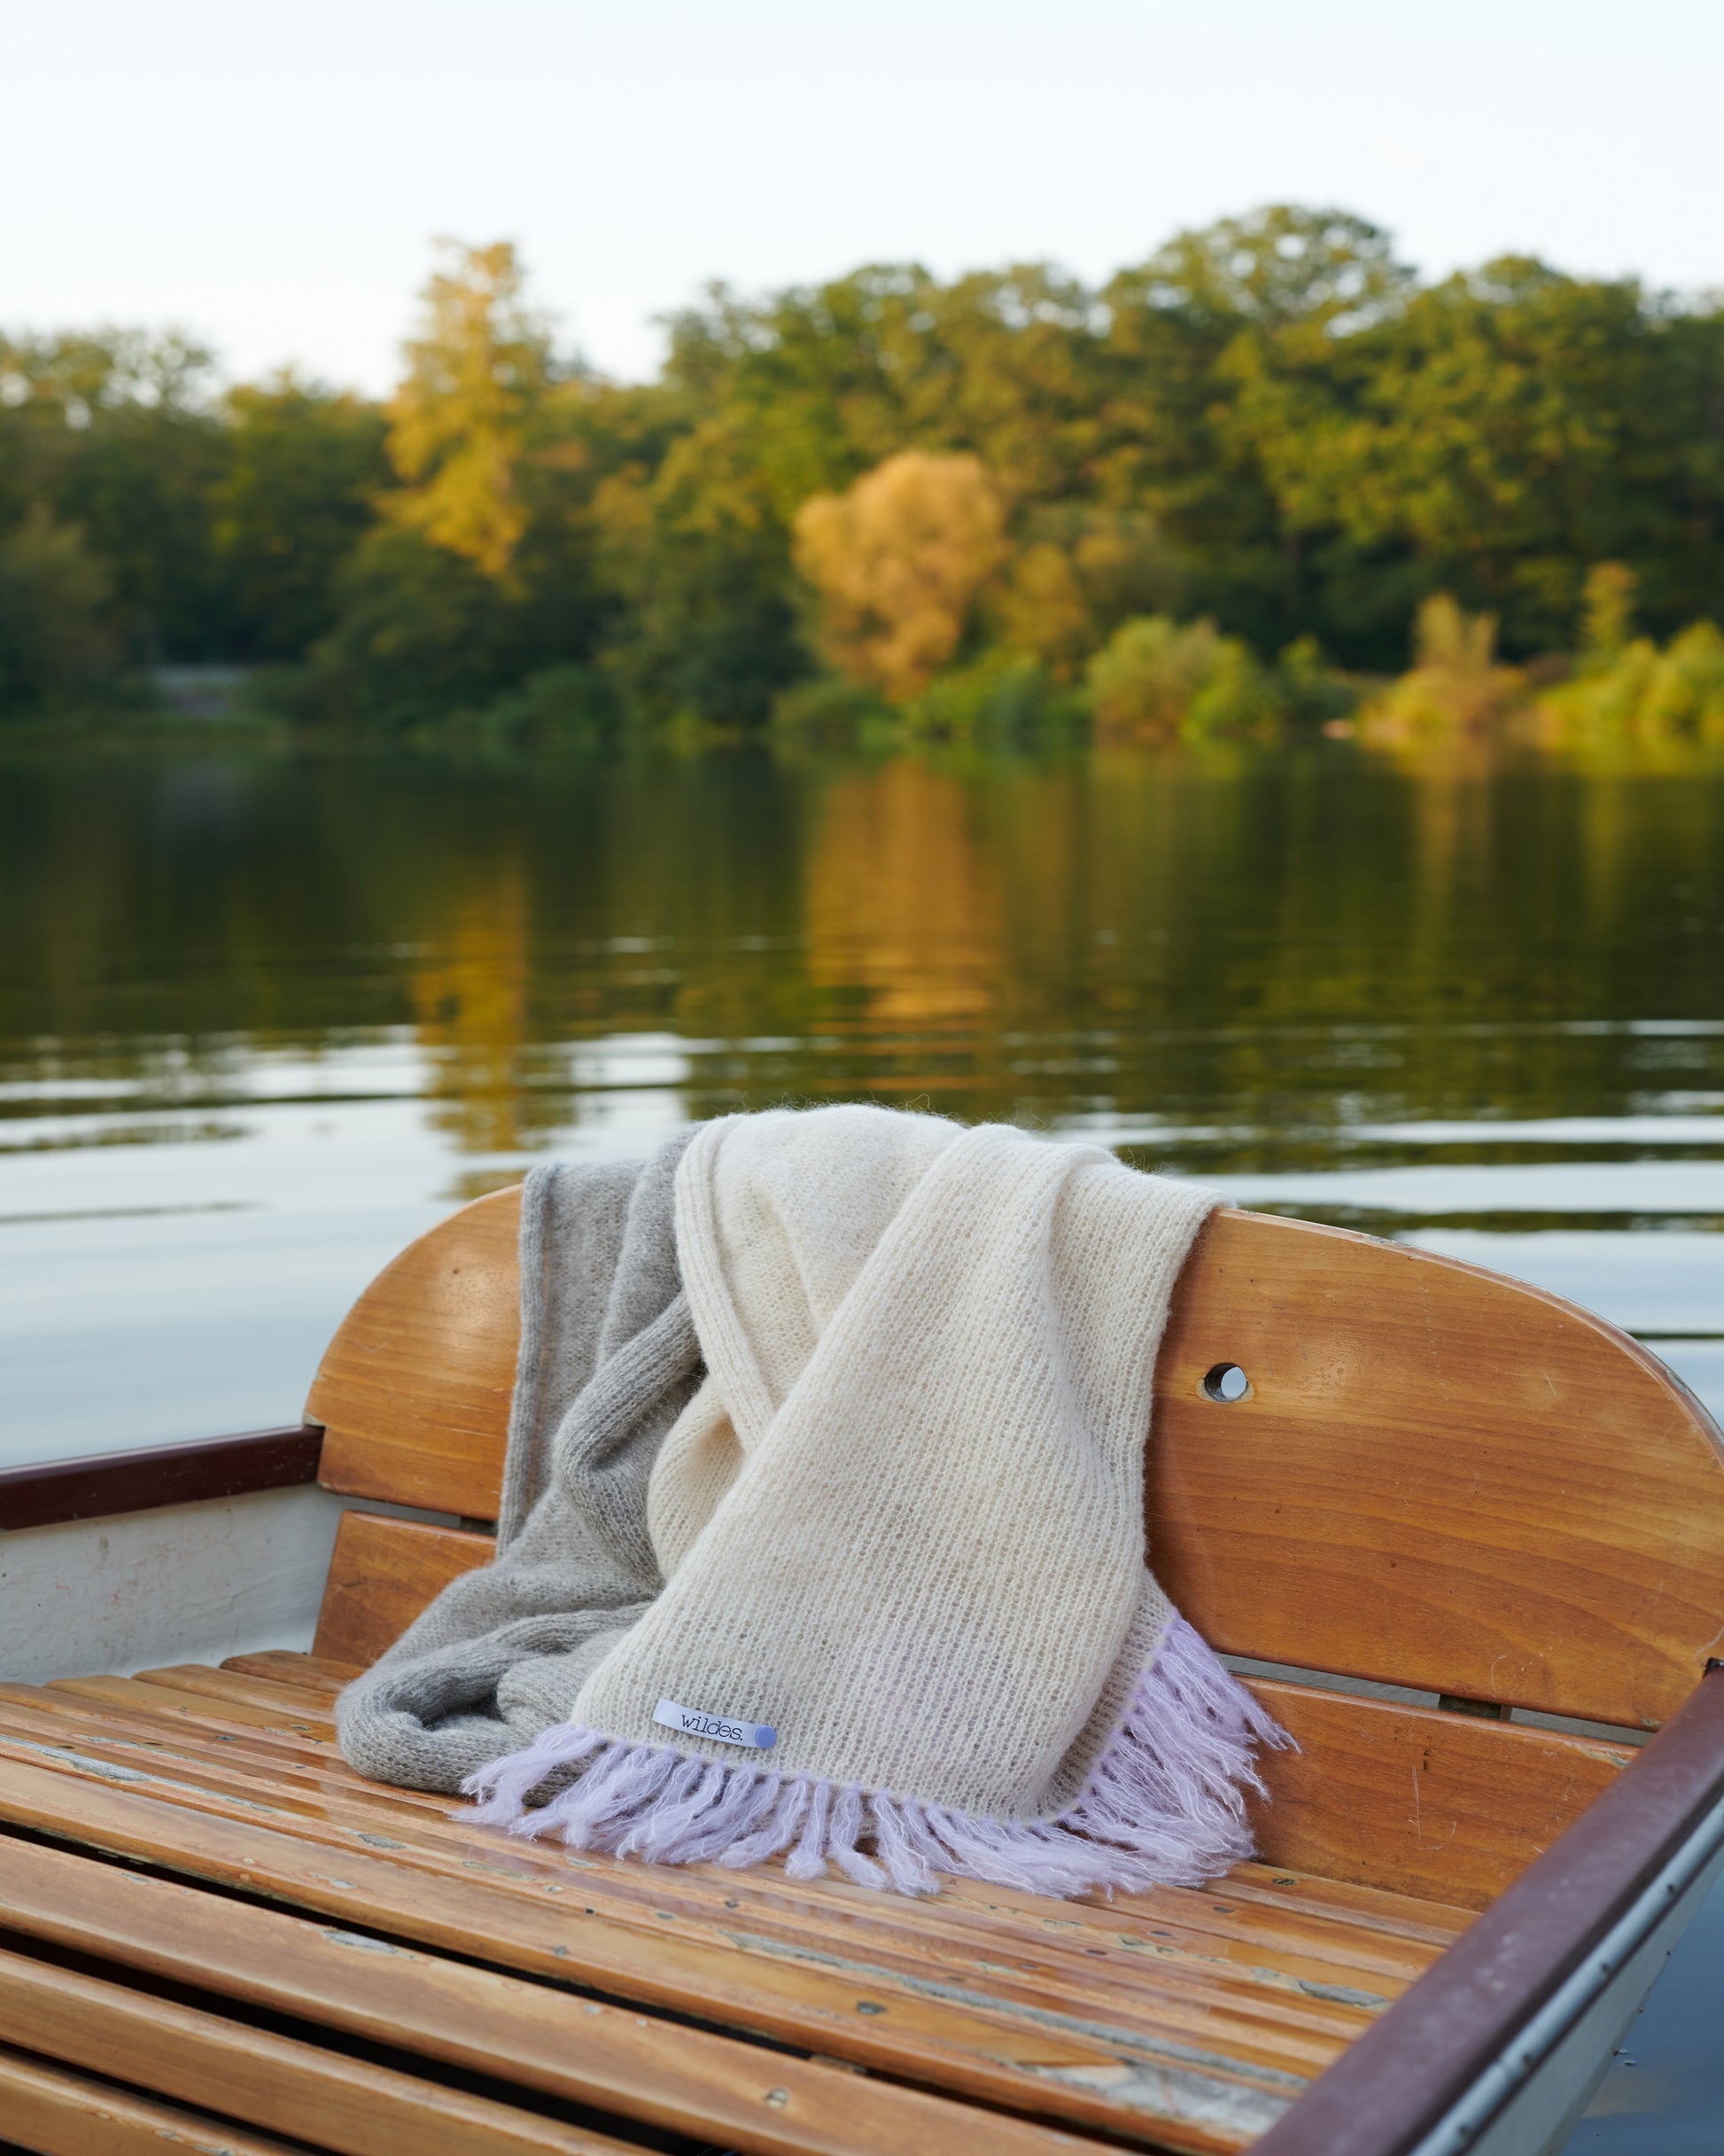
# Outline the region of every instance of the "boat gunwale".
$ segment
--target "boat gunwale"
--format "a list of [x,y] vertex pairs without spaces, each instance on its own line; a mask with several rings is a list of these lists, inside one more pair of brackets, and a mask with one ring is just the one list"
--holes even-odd
[[[1414,2156],[1482,2083],[1569,1982],[1607,1942],[1710,1825],[1724,1793],[1724,1665],[1715,1661],[1691,1695],[1611,1786],[1472,1924],[1378,2020],[1367,2028],[1254,2148],[1254,2156]],[[1501,2108],[1538,2075],[1540,2059],[1521,2077],[1503,2077]]]
[[304,1423],[199,1439],[183,1443],[0,1467],[0,1533],[84,1521],[316,1483],[325,1431],[321,1424]]

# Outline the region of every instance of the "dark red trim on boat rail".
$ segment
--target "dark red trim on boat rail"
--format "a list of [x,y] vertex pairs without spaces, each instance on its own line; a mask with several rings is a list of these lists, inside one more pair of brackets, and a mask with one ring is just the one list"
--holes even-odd
[[1716,1663],[1674,1717],[1569,1829],[1464,1932],[1394,2006],[1363,2033],[1253,2148],[1253,2156],[1405,2156],[1438,2124],[1619,1920],[1724,1794],[1724,1677]]
[[25,1529],[311,1483],[316,1479],[323,1434],[322,1426],[306,1424],[172,1445],[0,1469],[0,1530]]

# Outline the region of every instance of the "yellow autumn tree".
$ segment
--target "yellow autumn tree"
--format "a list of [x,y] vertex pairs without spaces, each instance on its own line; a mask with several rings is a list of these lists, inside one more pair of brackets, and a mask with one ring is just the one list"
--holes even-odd
[[900,703],[918,694],[959,646],[970,606],[1006,556],[1005,501],[984,465],[975,455],[905,451],[888,459],[840,495],[819,495],[805,502],[796,516],[794,533],[796,565],[821,597],[821,644],[830,662]]
[[470,248],[446,240],[439,245],[445,261],[424,288],[420,331],[403,348],[408,370],[388,408],[388,455],[402,486],[385,504],[392,518],[498,580],[505,578],[528,521],[517,481],[535,416],[552,377],[549,342],[545,328],[523,302],[521,272],[509,243]]

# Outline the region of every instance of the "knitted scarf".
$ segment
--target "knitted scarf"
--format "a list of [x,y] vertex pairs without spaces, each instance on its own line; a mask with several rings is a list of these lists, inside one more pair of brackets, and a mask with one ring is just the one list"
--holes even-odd
[[340,1693],[336,1708],[338,1739],[348,1762],[377,1781],[450,1794],[506,1744],[524,1745],[564,1716],[584,1679],[664,1585],[645,1524],[648,1477],[664,1438],[696,1388],[701,1357],[675,1257],[674,1189],[677,1164],[693,1132],[680,1133],[649,1160],[539,1165],[530,1173],[521,1196],[521,1333],[494,1561],[451,1582],[375,1664]]
[[1099,1148],[855,1106],[725,1118],[700,1130],[675,1173],[677,1254],[707,1373],[659,1448],[647,1491],[647,1529],[665,1585],[580,1683],[564,1721],[468,1778],[482,1820],[617,1854],[745,1867],[780,1854],[794,1878],[837,1868],[860,1882],[926,1893],[944,1871],[1052,1894],[1206,1880],[1250,1852],[1242,1791],[1257,1784],[1250,1748],[1282,1735],[1164,1599],[1145,1564],[1144,1459],[1156,1354],[1178,1271],[1214,1197],[1192,1186],[1136,1174]]

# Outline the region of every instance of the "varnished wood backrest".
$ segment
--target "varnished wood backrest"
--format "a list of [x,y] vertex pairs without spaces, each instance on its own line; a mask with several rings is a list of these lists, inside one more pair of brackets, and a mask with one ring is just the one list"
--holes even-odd
[[[1182,1278],[1158,1366],[1147,1493],[1151,1561],[1175,1603],[1223,1652],[1626,1725],[1656,1727],[1693,1687],[1724,1636],[1724,1447],[1710,1418],[1653,1356],[1598,1319],[1549,1294],[1456,1261],[1329,1227],[1224,1210],[1208,1223]],[[495,1516],[516,1343],[518,1192],[506,1190],[467,1206],[402,1253],[361,1296],[324,1357],[306,1413],[327,1428],[321,1478],[330,1489],[485,1519]],[[1249,1389],[1230,1402],[1205,1382],[1226,1365],[1243,1370]]]
[[307,1402],[306,1419],[326,1426],[319,1478],[330,1490],[492,1521],[496,1517],[519,1335],[519,1187],[473,1201],[408,1246],[369,1285],[351,1309],[323,1358]]

